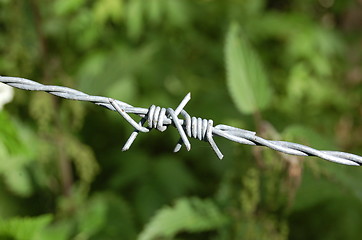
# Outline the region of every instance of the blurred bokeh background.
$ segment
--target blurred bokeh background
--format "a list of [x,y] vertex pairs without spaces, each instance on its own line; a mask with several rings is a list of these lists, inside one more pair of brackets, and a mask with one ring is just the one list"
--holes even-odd
[[[362,155],[362,1],[309,0],[140,0],[0,0],[0,74],[28,78],[44,84],[68,86],[93,95],[109,96],[133,105],[147,108],[152,104],[174,108],[189,91],[193,95],[185,109],[193,116],[213,119],[215,124],[220,123],[255,131],[264,138],[292,141],[327,150],[340,150]],[[171,152],[179,138],[174,127],[162,133],[155,130],[139,136],[129,151],[122,153],[121,148],[133,130],[118,114],[92,104],[61,99],[44,93],[9,89],[0,84],[0,226],[0,239],[50,239],[54,240],[119,239],[269,239],[360,239],[362,232],[362,168],[343,166],[312,157],[304,158],[286,155],[265,148],[239,145],[216,137],[216,141],[225,156],[221,162],[206,143],[191,139],[192,151]]]

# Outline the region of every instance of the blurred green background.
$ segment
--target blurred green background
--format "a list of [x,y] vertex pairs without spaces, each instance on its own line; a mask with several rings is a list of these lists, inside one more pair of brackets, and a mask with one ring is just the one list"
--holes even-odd
[[[348,151],[362,156],[362,1],[309,0],[76,0],[0,0],[0,74],[28,78],[44,84],[68,86],[93,95],[109,96],[146,109],[152,104],[175,108],[187,92],[192,92],[192,99],[186,107],[190,115],[213,119],[216,125],[220,123],[255,131],[264,138],[286,140],[306,144],[319,149]],[[184,148],[176,155],[172,151],[178,139],[177,129],[170,128],[165,132],[152,131],[139,136],[129,151],[122,153],[121,148],[133,130],[118,114],[92,104],[61,99],[44,93],[14,90],[14,97],[0,112],[0,239],[53,239],[57,240],[116,239],[215,239],[360,239],[362,232],[362,168],[343,166],[312,157],[305,158],[286,155],[261,147],[244,146],[216,137],[216,142],[226,157],[219,161],[207,143],[191,139],[192,149],[189,153]]]

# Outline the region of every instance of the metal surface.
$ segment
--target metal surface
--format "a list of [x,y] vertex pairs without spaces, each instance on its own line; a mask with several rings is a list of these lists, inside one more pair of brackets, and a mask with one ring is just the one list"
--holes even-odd
[[[101,96],[92,96],[70,88],[65,87],[45,85],[26,79],[21,78],[0,76],[0,82],[16,88],[33,91],[44,91],[59,97],[74,100],[91,102],[117,112],[136,129],[133,132],[122,149],[124,151],[128,150],[135,139],[140,132],[148,132],[153,128],[161,131],[165,131],[169,125],[176,127],[180,135],[180,139],[175,148],[175,152],[179,151],[183,144],[188,151],[192,148],[188,138],[193,138],[209,142],[212,148],[219,158],[222,159],[223,155],[214,141],[213,136],[217,136],[225,138],[238,143],[250,145],[262,145],[287,154],[303,156],[315,156],[329,161],[347,165],[353,165],[358,166],[362,165],[362,157],[354,154],[336,151],[325,151],[317,150],[307,146],[295,143],[283,141],[275,141],[267,140],[257,136],[255,132],[245,130],[221,124],[213,127],[213,121],[200,118],[192,117],[183,109],[191,98],[190,93],[186,95],[179,105],[176,109],[157,107],[153,105],[149,109],[143,108],[135,107],[121,101]],[[136,114],[142,118],[139,124],[131,118],[128,114]],[[148,127],[142,127],[147,122]],[[181,114],[183,119],[177,118]]]

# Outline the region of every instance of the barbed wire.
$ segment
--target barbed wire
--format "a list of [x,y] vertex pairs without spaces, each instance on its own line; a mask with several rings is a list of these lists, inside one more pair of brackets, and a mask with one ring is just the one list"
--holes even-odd
[[[117,112],[128,122],[132,125],[135,129],[127,141],[122,149],[124,151],[128,150],[140,132],[148,132],[152,129],[156,129],[160,131],[165,131],[171,125],[177,128],[180,138],[173,152],[178,152],[184,144],[188,151],[192,148],[188,138],[194,138],[208,142],[220,160],[223,156],[212,136],[219,136],[238,143],[257,146],[261,145],[283,153],[301,156],[315,156],[329,161],[347,165],[362,166],[362,157],[357,155],[343,152],[318,150],[307,146],[291,142],[267,140],[258,136],[254,132],[221,124],[213,126],[213,120],[192,117],[183,109],[191,98],[191,94],[189,92],[175,110],[171,108],[163,108],[158,106],[152,105],[147,109],[133,106],[121,101],[106,97],[89,95],[77,90],[60,86],[44,85],[27,79],[15,77],[0,76],[0,82],[16,88],[32,91],[44,91],[59,97],[74,100],[91,102]],[[128,114],[136,114],[142,118],[138,123]],[[183,119],[177,118],[181,114]],[[147,127],[142,126],[147,122]]]

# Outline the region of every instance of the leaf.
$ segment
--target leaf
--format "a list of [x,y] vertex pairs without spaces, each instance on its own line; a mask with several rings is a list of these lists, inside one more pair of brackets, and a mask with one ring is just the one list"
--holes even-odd
[[[20,131],[10,118],[8,114],[7,113],[3,111],[4,112],[0,112],[0,143],[2,143],[9,153],[11,155],[24,155],[28,152],[27,151],[24,140],[23,142],[20,135],[19,136],[19,131]],[[1,165],[0,168],[1,170]]]
[[[27,197],[31,195],[33,192],[33,187],[31,183],[31,179],[28,173],[25,168],[20,168],[20,167],[16,169],[13,169],[10,171],[4,173],[4,181],[9,189],[14,193],[19,196],[23,197]],[[17,159],[15,158],[11,160],[13,161],[17,161]]]
[[83,209],[79,210],[78,211],[79,230],[83,236],[91,236],[93,235],[99,231],[105,226],[106,218],[107,204],[102,196],[103,195],[97,195],[93,197],[86,203],[86,205]]
[[234,23],[231,23],[226,39],[225,52],[228,90],[237,108],[244,114],[250,114],[265,109],[269,104],[271,96],[271,90],[262,63],[257,54],[250,45],[243,34],[241,34],[238,24]]
[[73,230],[73,226],[71,221],[62,220],[58,220],[58,221],[53,223],[49,226],[42,230],[39,238],[37,239],[49,240],[47,239],[56,240],[66,240],[71,239],[71,234]]
[[14,124],[9,118],[5,112],[0,112],[0,178],[3,178],[6,188],[15,194],[22,197],[26,197],[31,195],[33,191],[30,175],[26,169],[34,159],[32,157],[34,149],[36,149],[36,141],[31,141],[31,135],[24,126],[21,127]]
[[[101,192],[94,196],[92,200],[93,202],[106,207],[106,211],[104,215],[100,215],[104,218],[103,223],[99,229],[96,234],[92,235],[92,239],[105,239],[103,240],[112,239],[123,239],[121,240],[135,239],[136,235],[136,227],[133,214],[127,202],[122,198],[110,192]],[[85,222],[89,221],[86,215],[84,218],[78,220]],[[88,211],[89,207],[85,207],[84,211]]]
[[49,224],[52,218],[51,215],[43,215],[38,217],[25,217],[19,218],[21,217],[12,218],[8,220],[4,221],[5,220],[0,220],[0,238],[2,239],[27,240],[39,239],[40,234],[41,236],[42,229],[44,229],[47,224]]
[[186,231],[187,232],[199,232],[213,230],[217,229],[226,223],[226,218],[213,202],[210,200],[203,200],[196,198],[190,198],[186,199],[184,198],[177,200],[174,207],[165,207],[158,211],[151,221],[147,224],[145,229],[140,235],[138,239],[141,240],[157,239],[162,238],[171,238],[180,232]]

